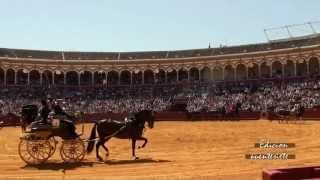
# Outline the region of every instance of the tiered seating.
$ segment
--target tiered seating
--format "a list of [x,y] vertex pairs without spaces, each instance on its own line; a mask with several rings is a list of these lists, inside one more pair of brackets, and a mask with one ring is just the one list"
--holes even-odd
[[50,51],[30,50],[6,49],[0,49],[0,57],[29,58],[51,59],[55,60],[59,59],[72,60],[124,60],[147,59],[153,59],[176,58],[198,57],[203,56],[213,56],[231,54],[237,54],[255,52],[267,51],[279,49],[293,48],[298,47],[314,45],[320,45],[320,34],[316,34],[316,35],[301,37],[293,39],[286,39],[265,43],[244,45],[227,47],[228,46],[224,46],[217,48],[193,49],[188,50],[166,51],[133,52],[69,52]]
[[152,52],[152,51],[150,52],[124,52],[120,53],[120,60],[127,60],[144,59],[161,59],[166,58],[167,51],[156,51]]
[[11,57],[23,58],[27,58],[44,59],[62,60],[62,56],[61,52],[55,51],[49,51],[31,50],[16,50],[12,49],[11,52]]
[[64,59],[67,60],[117,60],[118,58],[119,53],[113,52],[64,52]]

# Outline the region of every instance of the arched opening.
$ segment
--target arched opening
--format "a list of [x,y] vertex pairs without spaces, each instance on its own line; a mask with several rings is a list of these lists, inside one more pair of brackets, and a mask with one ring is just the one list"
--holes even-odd
[[19,71],[18,69],[17,76],[17,84],[20,85],[25,85],[27,84],[28,76],[28,70],[24,69],[20,69]]
[[235,76],[234,68],[230,65],[229,65],[225,67],[225,75],[224,80],[229,81],[235,80],[234,79],[234,74]]
[[179,75],[179,81],[187,80],[188,78],[188,74],[187,70],[183,69],[181,69],[178,71]]
[[7,75],[6,80],[7,78],[7,84],[9,85],[13,85],[15,82],[15,71],[12,69],[8,69],[7,71]]
[[198,81],[199,79],[199,70],[196,68],[194,67],[189,70],[190,75],[189,73],[190,77],[190,81]]
[[74,71],[70,71],[66,73],[66,84],[69,85],[77,85],[79,84],[78,77],[79,79],[78,74],[78,73]]
[[319,59],[315,57],[314,57],[310,59],[309,62],[309,72],[311,76],[318,76],[319,74]]
[[254,63],[250,63],[252,64],[249,64],[248,71],[248,79],[259,79],[259,68],[258,64]]
[[147,70],[145,71],[144,72],[144,83],[147,84],[154,84],[154,74],[151,70]]
[[48,86],[48,85],[52,84],[53,73],[51,71],[47,70],[45,70],[42,74],[42,83],[44,86]]
[[296,65],[297,69],[297,76],[307,76],[307,64],[305,60],[301,61],[296,63],[298,64]]
[[206,67],[204,67],[201,71],[200,75],[201,75],[200,79],[202,80],[200,81],[210,81],[211,80],[210,76],[211,78],[211,72],[210,68]]
[[64,85],[65,83],[65,78],[64,80],[65,76],[65,73],[61,71],[57,70],[55,71],[54,72],[54,80],[56,85]]
[[222,81],[223,79],[223,73],[221,72],[223,72],[221,67],[215,67],[213,70],[213,80],[216,81]]
[[270,78],[270,68],[265,61],[264,63],[262,63],[260,67],[261,71],[261,78]]
[[285,73],[285,77],[293,77],[294,75],[294,62],[291,60],[287,60],[284,68]]
[[5,71],[1,68],[0,69],[0,85],[4,85],[5,84],[4,81],[4,75]]
[[99,72],[94,72],[94,85],[105,85],[106,83],[106,73],[103,71],[97,71]]
[[173,69],[169,69],[167,73],[167,82],[169,83],[173,83],[177,81],[177,71]]
[[142,72],[138,70],[136,70],[132,73],[133,83],[134,84],[142,84]]
[[123,71],[120,73],[120,84],[123,85],[130,85],[131,81],[131,73],[127,70]]
[[239,64],[237,67],[236,74],[237,72],[237,80],[246,80],[247,78],[247,73],[246,66],[242,64]]
[[164,84],[165,82],[165,71],[163,69],[159,69],[161,70],[157,70],[155,73],[157,74],[155,74],[156,78],[155,80],[156,84]]
[[108,75],[107,84],[110,85],[118,85],[119,81],[119,73],[115,71],[110,71],[109,73],[108,71]]
[[272,75],[272,77],[275,78],[282,78],[282,73],[283,75],[282,68],[282,64],[278,61],[274,61],[272,64],[272,72],[273,70]]
[[39,85],[40,83],[40,73],[38,71],[34,70],[33,69],[30,73],[30,84],[33,85]]
[[88,71],[82,71],[84,72],[80,72],[80,84],[82,85],[86,85],[84,86],[88,85],[91,85],[92,83],[92,73]]

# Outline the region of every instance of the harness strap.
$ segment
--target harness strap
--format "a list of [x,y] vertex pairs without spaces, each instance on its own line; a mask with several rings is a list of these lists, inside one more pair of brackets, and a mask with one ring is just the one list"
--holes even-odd
[[[104,137],[104,139],[106,139],[112,137],[116,135],[125,128],[127,127],[127,124],[124,125],[118,130],[112,134],[108,136]],[[94,138],[96,139],[88,140],[90,139],[84,140],[83,141],[85,142],[96,141],[100,139],[101,138]]]

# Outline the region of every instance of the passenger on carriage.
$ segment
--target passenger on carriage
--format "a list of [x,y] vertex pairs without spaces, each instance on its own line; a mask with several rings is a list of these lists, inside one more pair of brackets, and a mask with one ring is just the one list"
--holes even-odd
[[55,114],[55,115],[60,116],[61,119],[68,121],[73,122],[73,121],[75,117],[70,115],[69,114],[65,112],[61,106],[62,100],[55,100],[57,101],[53,101],[52,108]]
[[75,117],[70,115],[63,110],[62,105],[62,100],[55,100],[57,101],[52,101],[52,108],[54,112],[55,115],[59,117],[57,118],[64,123],[67,127],[68,128],[70,133],[71,133],[71,137],[77,137],[77,135],[75,131],[75,127],[74,123]]
[[46,100],[41,100],[41,106],[42,106],[40,110],[40,122],[47,124],[48,124],[48,118],[49,114],[51,111],[48,104]]

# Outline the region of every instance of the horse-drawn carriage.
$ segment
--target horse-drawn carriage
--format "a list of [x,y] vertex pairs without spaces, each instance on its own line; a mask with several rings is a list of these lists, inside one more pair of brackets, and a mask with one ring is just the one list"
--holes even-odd
[[[22,108],[21,126],[23,134],[20,138],[19,148],[19,154],[22,160],[29,164],[38,164],[46,162],[49,158],[53,156],[56,151],[58,142],[57,139],[58,137],[62,139],[59,151],[61,158],[64,162],[79,162],[83,160],[86,154],[91,152],[93,150],[95,142],[97,141],[96,150],[96,155],[99,160],[102,160],[98,153],[100,144],[109,154],[108,148],[104,145],[110,138],[115,137],[123,139],[132,139],[132,155],[136,160],[135,151],[135,145],[137,140],[141,140],[145,143],[140,147],[144,148],[147,143],[147,138],[142,137],[145,126],[145,122],[148,122],[149,128],[153,128],[154,118],[153,112],[148,110],[143,110],[135,114],[134,115],[134,120],[128,121],[122,121],[107,119],[109,120],[104,119],[96,122],[91,132],[90,138],[85,140],[84,140],[79,137],[83,135],[84,129],[84,124],[82,127],[82,133],[77,134],[73,123],[60,117],[55,117],[51,115],[50,116],[51,123],[45,123],[41,121],[36,121],[38,114],[38,108],[34,105],[27,105]],[[89,142],[86,150],[84,142]],[[100,136],[96,138],[96,130]]]
[[36,105],[27,105],[22,108],[22,114],[21,121],[23,135],[20,138],[18,149],[19,154],[22,160],[29,164],[38,164],[46,162],[49,158],[53,156],[56,151],[58,142],[57,139],[59,137],[62,139],[61,144],[59,151],[61,157],[64,162],[79,162],[83,160],[85,156],[86,152],[84,142],[79,138],[83,133],[83,128],[81,134],[77,134],[73,123],[68,121],[69,120],[64,120],[60,117],[55,117],[51,114],[50,117],[51,123],[44,123],[40,121],[36,121],[38,113],[38,109]]
[[288,123],[290,121],[296,122],[299,121],[303,122],[302,119],[303,116],[305,111],[304,107],[302,105],[296,104],[296,106],[292,109],[290,110],[282,108],[277,108],[274,106],[268,108],[269,117],[270,115],[272,120],[273,118],[278,119],[278,121],[279,123],[284,122]]

